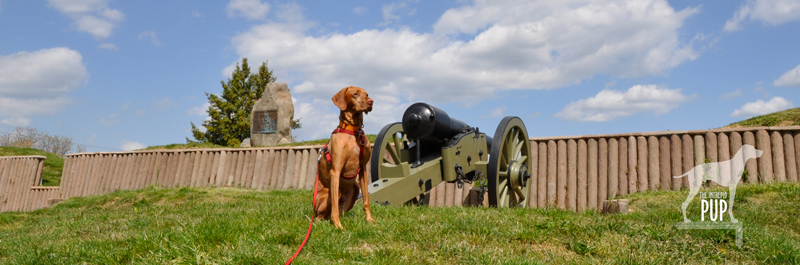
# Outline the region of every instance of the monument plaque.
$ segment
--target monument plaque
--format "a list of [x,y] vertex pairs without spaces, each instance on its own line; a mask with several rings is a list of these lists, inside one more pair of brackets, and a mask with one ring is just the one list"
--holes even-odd
[[278,110],[272,110],[270,111],[254,111],[254,117],[253,121],[256,122],[253,124],[254,128],[254,132],[258,134],[272,134],[277,132],[277,124]]
[[287,83],[268,83],[261,98],[255,103],[250,113],[250,143],[252,147],[274,146],[292,142],[291,125],[294,115],[294,109],[291,95]]

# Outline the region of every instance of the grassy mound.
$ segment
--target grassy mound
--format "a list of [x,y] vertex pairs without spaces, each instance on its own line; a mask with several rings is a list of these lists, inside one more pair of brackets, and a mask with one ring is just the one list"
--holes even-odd
[[[218,148],[240,148],[238,147],[229,147],[223,146],[207,143],[187,143],[185,144],[173,144],[158,146],[154,146],[148,147],[142,150],[152,150],[175,149],[190,149],[211,148],[209,149]],[[325,138],[327,139],[322,139],[306,141],[289,143],[280,145],[278,146],[306,146],[323,145],[328,143],[329,139]],[[369,139],[370,143],[374,143],[377,135],[368,134],[367,137]]]
[[[731,230],[679,230],[672,227],[682,219],[679,207],[688,191],[649,192],[629,196],[631,213],[624,215],[603,215],[593,212],[575,213],[553,209],[526,209],[399,207],[372,205],[377,224],[368,224],[358,206],[341,219],[347,231],[336,230],[329,221],[316,222],[308,244],[296,260],[296,264],[463,264],[603,263],[642,264],[769,263],[796,264],[800,263],[800,186],[785,184],[739,186],[736,194],[735,215],[744,225],[744,244],[742,249],[735,247],[735,233]],[[196,263],[243,264],[281,264],[292,255],[304,238],[311,212],[311,191],[278,191],[262,192],[229,188],[211,189],[168,189],[150,187],[143,190],[118,192],[106,195],[71,199],[50,208],[27,213],[0,213],[0,263],[91,264],[143,263],[148,264]],[[699,204],[692,203],[690,217],[699,217]]]
[[55,154],[36,149],[30,148],[6,147],[0,147],[0,156],[18,156],[39,155],[46,156],[47,158],[44,163],[44,167],[42,171],[42,186],[59,186],[61,178],[64,161],[63,158]]
[[783,126],[800,125],[800,108],[795,108],[769,114],[758,116],[742,121],[734,123],[724,127],[725,128],[752,127],[771,126]]

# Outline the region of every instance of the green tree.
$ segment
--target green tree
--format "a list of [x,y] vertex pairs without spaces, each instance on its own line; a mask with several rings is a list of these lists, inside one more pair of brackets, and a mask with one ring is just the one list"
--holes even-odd
[[206,128],[205,133],[197,128],[193,122],[191,123],[193,136],[195,141],[186,138],[187,142],[211,143],[226,146],[239,146],[243,140],[250,137],[250,113],[257,100],[261,98],[267,84],[276,80],[271,71],[267,67],[267,62],[263,62],[257,73],[251,74],[247,58],[243,58],[241,68],[238,64],[227,82],[221,81],[223,89],[221,96],[205,92],[210,104],[207,111],[210,119],[203,121],[202,126]]

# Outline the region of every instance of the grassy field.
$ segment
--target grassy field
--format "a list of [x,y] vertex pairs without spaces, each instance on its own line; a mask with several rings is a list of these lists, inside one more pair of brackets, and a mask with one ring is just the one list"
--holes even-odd
[[[344,216],[342,221],[346,231],[338,231],[327,221],[316,222],[308,244],[295,263],[300,264],[534,264],[538,263],[687,264],[730,263],[759,264],[765,263],[800,264],[800,186],[785,184],[738,186],[734,215],[744,224],[744,246],[740,249],[735,246],[735,233],[731,230],[677,230],[672,225],[682,220],[679,206],[688,191],[650,192],[629,196],[631,213],[624,215],[604,215],[593,212],[575,213],[553,209],[447,208],[372,206],[377,224],[366,223],[362,210],[354,210]],[[278,264],[286,261],[301,243],[311,214],[311,191],[278,191],[262,192],[230,188],[210,189],[166,189],[153,186],[143,190],[118,192],[105,195],[70,199],[51,208],[25,213],[0,213],[0,264]],[[693,203],[690,219],[699,219],[699,207]]]
[[0,156],[18,156],[39,155],[46,156],[42,173],[42,186],[59,186],[61,178],[64,161],[63,158],[55,154],[31,148],[6,147],[2,146],[0,149]]
[[748,127],[771,126],[783,126],[800,125],[800,108],[796,108],[758,116],[742,121],[730,124],[725,128]]

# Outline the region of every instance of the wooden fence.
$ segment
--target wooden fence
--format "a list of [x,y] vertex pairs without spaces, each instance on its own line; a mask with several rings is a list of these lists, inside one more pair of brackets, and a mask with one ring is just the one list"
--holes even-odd
[[58,187],[36,187],[41,181],[41,173],[46,156],[17,156],[15,157],[0,157],[0,212],[11,211],[30,211],[49,206],[48,200],[52,198],[57,198],[60,196]]
[[744,167],[749,176],[741,181],[748,183],[798,182],[798,170],[800,163],[800,126],[788,126],[685,131],[674,131],[587,136],[531,138],[533,182],[530,194],[530,205],[536,207],[555,207],[578,211],[601,208],[603,200],[642,191],[663,190],[676,190],[688,187],[688,178],[674,178],[707,161],[715,162],[730,160],[743,144],[752,145],[764,152],[760,158],[748,160]]
[[[673,178],[706,161],[728,161],[743,144],[749,144],[764,152],[760,159],[747,161],[746,169],[750,175],[744,183],[797,182],[800,163],[800,126],[686,131],[675,131],[586,136],[531,138],[532,184],[529,203],[534,207],[556,207],[578,211],[600,207],[603,200],[646,190],[669,189],[676,190],[689,186],[686,178]],[[0,157],[0,211],[25,211],[48,207],[56,199],[103,194],[119,190],[140,189],[153,184],[168,187],[238,187],[257,190],[290,189],[312,189],[315,180],[319,145],[302,147],[169,150],[68,154],[65,158],[61,187],[38,187],[44,156]],[[471,185],[458,189],[453,183],[443,183],[432,189],[430,204],[434,206],[459,206],[466,203]]]

